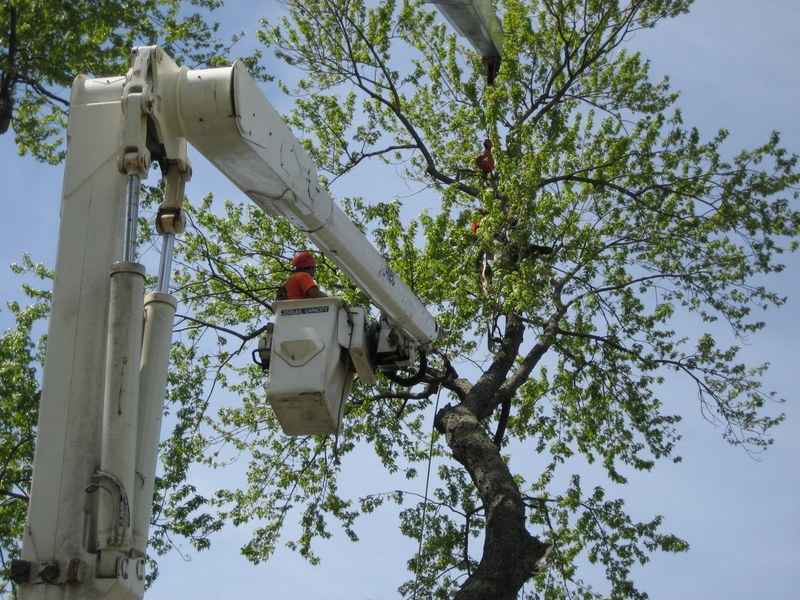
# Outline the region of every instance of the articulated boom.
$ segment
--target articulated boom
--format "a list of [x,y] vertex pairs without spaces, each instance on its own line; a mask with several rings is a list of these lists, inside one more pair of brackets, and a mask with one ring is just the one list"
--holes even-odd
[[[177,302],[168,292],[173,238],[184,229],[181,203],[191,168],[187,155],[187,141],[269,214],[288,218],[370,297],[383,314],[381,324],[369,324],[365,309],[349,308],[337,298],[276,302],[274,328],[257,353],[271,370],[267,394],[285,431],[290,434],[333,433],[340,429],[342,409],[356,370],[362,380],[374,381],[374,369],[407,366],[416,347],[427,349],[439,334],[433,317],[335,203],[320,184],[312,161],[240,64],[221,69],[193,70],[179,67],[157,47],[136,48],[127,76],[95,79],[79,76],[73,84],[56,269],[30,503],[21,559],[14,562],[11,572],[22,600],[99,599],[137,600],[143,596],[144,571],[172,327]],[[156,293],[144,294],[144,267],[135,262],[139,185],[157,161],[167,188],[155,223],[164,241]]]

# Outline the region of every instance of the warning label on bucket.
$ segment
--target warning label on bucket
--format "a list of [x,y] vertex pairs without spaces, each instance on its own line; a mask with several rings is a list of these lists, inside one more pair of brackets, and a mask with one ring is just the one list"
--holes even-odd
[[283,309],[279,312],[281,316],[291,316],[309,314],[329,312],[329,306],[314,306],[311,307]]

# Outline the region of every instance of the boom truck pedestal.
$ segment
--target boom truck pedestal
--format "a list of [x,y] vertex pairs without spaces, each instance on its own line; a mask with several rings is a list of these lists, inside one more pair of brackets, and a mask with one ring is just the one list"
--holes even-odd
[[[276,302],[272,342],[264,341],[257,355],[270,358],[268,395],[285,432],[290,435],[337,433],[355,371],[363,381],[374,381],[374,368],[390,371],[412,364],[416,351],[428,350],[439,334],[434,318],[336,204],[319,182],[314,164],[240,63],[217,69],[193,70],[177,66],[159,47],[135,47],[130,70],[125,76],[92,79],[80,75],[73,83],[57,258],[30,501],[21,557],[11,567],[20,600],[137,600],[143,597],[148,537],[172,328],[177,301],[168,293],[173,241],[183,229],[182,200],[191,169],[186,147],[193,146],[267,213],[290,220],[371,299],[382,315],[374,324],[364,309],[346,307],[340,299]],[[155,221],[163,240],[157,292],[144,294],[144,267],[136,262],[139,185],[156,162],[165,181],[165,196]]]

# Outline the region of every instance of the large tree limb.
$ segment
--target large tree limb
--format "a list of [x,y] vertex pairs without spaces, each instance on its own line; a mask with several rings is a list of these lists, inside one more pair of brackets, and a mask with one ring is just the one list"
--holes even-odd
[[497,392],[505,382],[508,374],[513,367],[516,360],[519,348],[523,340],[525,328],[522,320],[518,314],[507,314],[506,319],[505,335],[493,362],[489,368],[476,382],[463,402],[466,408],[480,421],[491,415],[501,402],[496,396]]
[[9,12],[9,27],[7,32],[8,38],[5,65],[6,70],[0,76],[0,135],[6,133],[9,129],[13,114],[14,102],[13,93],[17,75],[16,54],[17,56],[17,12],[14,3],[7,3],[6,7]]
[[455,459],[467,469],[482,501],[486,512],[486,528],[482,559],[477,568],[468,578],[454,600],[513,600],[524,582],[534,574],[536,563],[546,554],[547,546],[526,530],[526,507],[517,485],[497,447],[489,437],[474,414],[463,405],[448,406],[437,413],[435,424],[438,430],[443,433]]

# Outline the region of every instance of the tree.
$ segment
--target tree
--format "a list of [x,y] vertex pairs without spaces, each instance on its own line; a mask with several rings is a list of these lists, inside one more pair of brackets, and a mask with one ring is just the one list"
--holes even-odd
[[[21,154],[30,153],[39,160],[52,163],[60,162],[64,155],[62,133],[66,124],[69,102],[69,89],[76,74],[83,73],[99,77],[126,72],[130,61],[130,51],[133,46],[159,44],[172,56],[184,64],[201,66],[218,64],[230,49],[216,37],[218,25],[206,23],[206,15],[223,4],[217,0],[153,0],[126,2],[112,0],[70,1],[50,0],[46,1],[10,0],[0,6],[0,133],[5,135],[12,125]],[[240,34],[233,37],[232,44],[239,40]]]
[[[438,206],[405,223],[399,202],[371,205],[358,198],[340,199],[357,223],[372,235],[396,272],[434,309],[447,335],[422,385],[409,391],[387,381],[354,389],[340,439],[283,437],[263,397],[263,378],[255,367],[237,367],[234,361],[262,331],[290,255],[304,243],[287,224],[230,202],[216,215],[212,198],[205,198],[180,249],[182,268],[175,278],[183,313],[172,400],[180,424],[167,445],[166,500],[162,516],[200,514],[197,532],[218,521],[201,511],[205,504],[218,507],[218,520],[258,524],[243,553],[256,563],[269,557],[294,506],[301,506],[301,535],[288,543],[314,562],[313,539],[330,536],[330,520],[338,521],[353,540],[355,518],[390,500],[402,504],[401,531],[421,542],[402,594],[441,598],[514,598],[530,578],[541,598],[597,597],[576,571],[581,558],[604,565],[612,598],[642,598],[629,573],[653,551],[685,551],[687,543],[662,530],[660,515],[639,523],[602,485],[588,489],[576,466],[582,462],[600,466],[611,484],[624,484],[631,471],[652,469],[659,460],[677,461],[679,406],[662,395],[664,380],[683,377],[694,383],[704,415],[724,426],[726,440],[754,452],[771,444],[771,429],[782,420],[767,407],[777,397],[760,385],[765,365],[745,365],[723,339],[742,338],[763,327],[757,311],[784,301],[761,285],[764,276],[782,271],[781,254],[797,247],[797,157],[782,148],[776,132],[759,147],[726,159],[721,152],[725,130],[706,141],[696,129],[685,127],[668,82],[652,83],[646,61],[625,49],[625,36],[689,9],[687,1],[576,2],[507,0],[497,3],[506,33],[503,62],[492,87],[485,84],[481,64],[421,2],[288,1],[289,17],[259,33],[281,60],[298,68],[295,109],[289,118],[330,184],[374,161],[395,166],[408,182],[439,196]],[[403,491],[353,500],[339,495],[335,476],[352,451],[370,445],[388,470],[415,477],[431,455],[440,461],[438,490],[411,506]],[[251,456],[247,485],[205,498],[183,483],[192,460],[220,466],[239,452]],[[362,305],[364,296],[329,265],[317,274],[322,288]],[[470,170],[483,138],[494,140],[495,174],[485,179]],[[211,410],[223,388],[236,395],[236,402]],[[516,458],[521,449],[536,456],[532,464]],[[432,409],[436,435],[427,434]]]
[[[341,201],[448,330],[423,384],[409,391],[389,381],[354,389],[340,438],[284,438],[265,400],[261,372],[232,360],[249,349],[269,317],[272,293],[285,276],[289,256],[306,244],[298,231],[249,207],[227,202],[218,214],[210,196],[193,212],[192,230],[181,242],[176,284],[182,307],[167,409],[177,426],[165,444],[163,498],[155,508],[155,550],[166,551],[174,534],[187,535],[201,549],[223,522],[257,524],[245,554],[255,562],[268,559],[294,510],[299,510],[302,533],[288,543],[314,562],[314,538],[328,537],[337,521],[356,540],[356,518],[390,501],[401,505],[400,531],[420,541],[404,596],[513,598],[530,577],[541,597],[595,597],[576,570],[583,558],[604,565],[613,597],[639,597],[629,570],[655,550],[683,551],[685,542],[661,530],[661,516],[639,523],[604,486],[593,486],[578,474],[580,463],[595,463],[611,484],[622,484],[633,470],[650,470],[658,460],[677,460],[679,408],[658,384],[678,376],[695,382],[705,415],[725,425],[729,441],[755,451],[770,444],[771,428],[779,422],[766,405],[774,397],[760,386],[764,366],[741,364],[735,347],[721,346],[723,326],[738,337],[759,329],[758,309],[783,302],[761,285],[762,276],[781,271],[780,256],[798,232],[796,157],[782,149],[777,135],[728,161],[720,154],[725,132],[708,141],[683,125],[668,86],[650,83],[647,62],[623,50],[625,35],[687,9],[688,2],[504,2],[499,6],[506,32],[505,58],[493,88],[485,86],[480,63],[419,3],[316,0],[289,3],[289,20],[261,34],[302,76],[293,124],[308,138],[307,147],[332,184],[376,161],[403,171],[405,179],[440,197],[436,207],[408,221],[400,201],[371,205],[356,197]],[[389,471],[417,478],[431,455],[438,465],[438,488],[421,500],[402,491],[352,500],[339,493],[336,476],[356,450],[368,447]],[[221,467],[239,453],[251,457],[247,483],[204,498],[187,478],[193,461]],[[330,265],[323,265],[317,277],[322,287],[359,306],[368,300]],[[486,136],[495,141],[496,179],[470,174],[474,156]],[[11,345],[15,365],[33,364],[34,353],[24,334]],[[25,382],[20,400],[36,395],[32,372],[23,366],[8,381]],[[22,444],[3,457],[30,453]],[[32,421],[13,434],[24,440]]]
[[[25,282],[23,292],[33,303],[22,307],[19,302],[9,301],[6,306],[14,316],[15,326],[4,332],[0,339],[0,567],[4,576],[0,585],[0,598],[6,594],[7,570],[18,550],[25,520],[33,459],[34,435],[38,412],[39,386],[37,371],[43,365],[44,337],[36,334],[36,324],[49,315],[50,293]],[[18,275],[27,274],[41,280],[51,279],[52,274],[41,265],[34,265],[28,256],[24,254],[22,263],[11,267]]]

